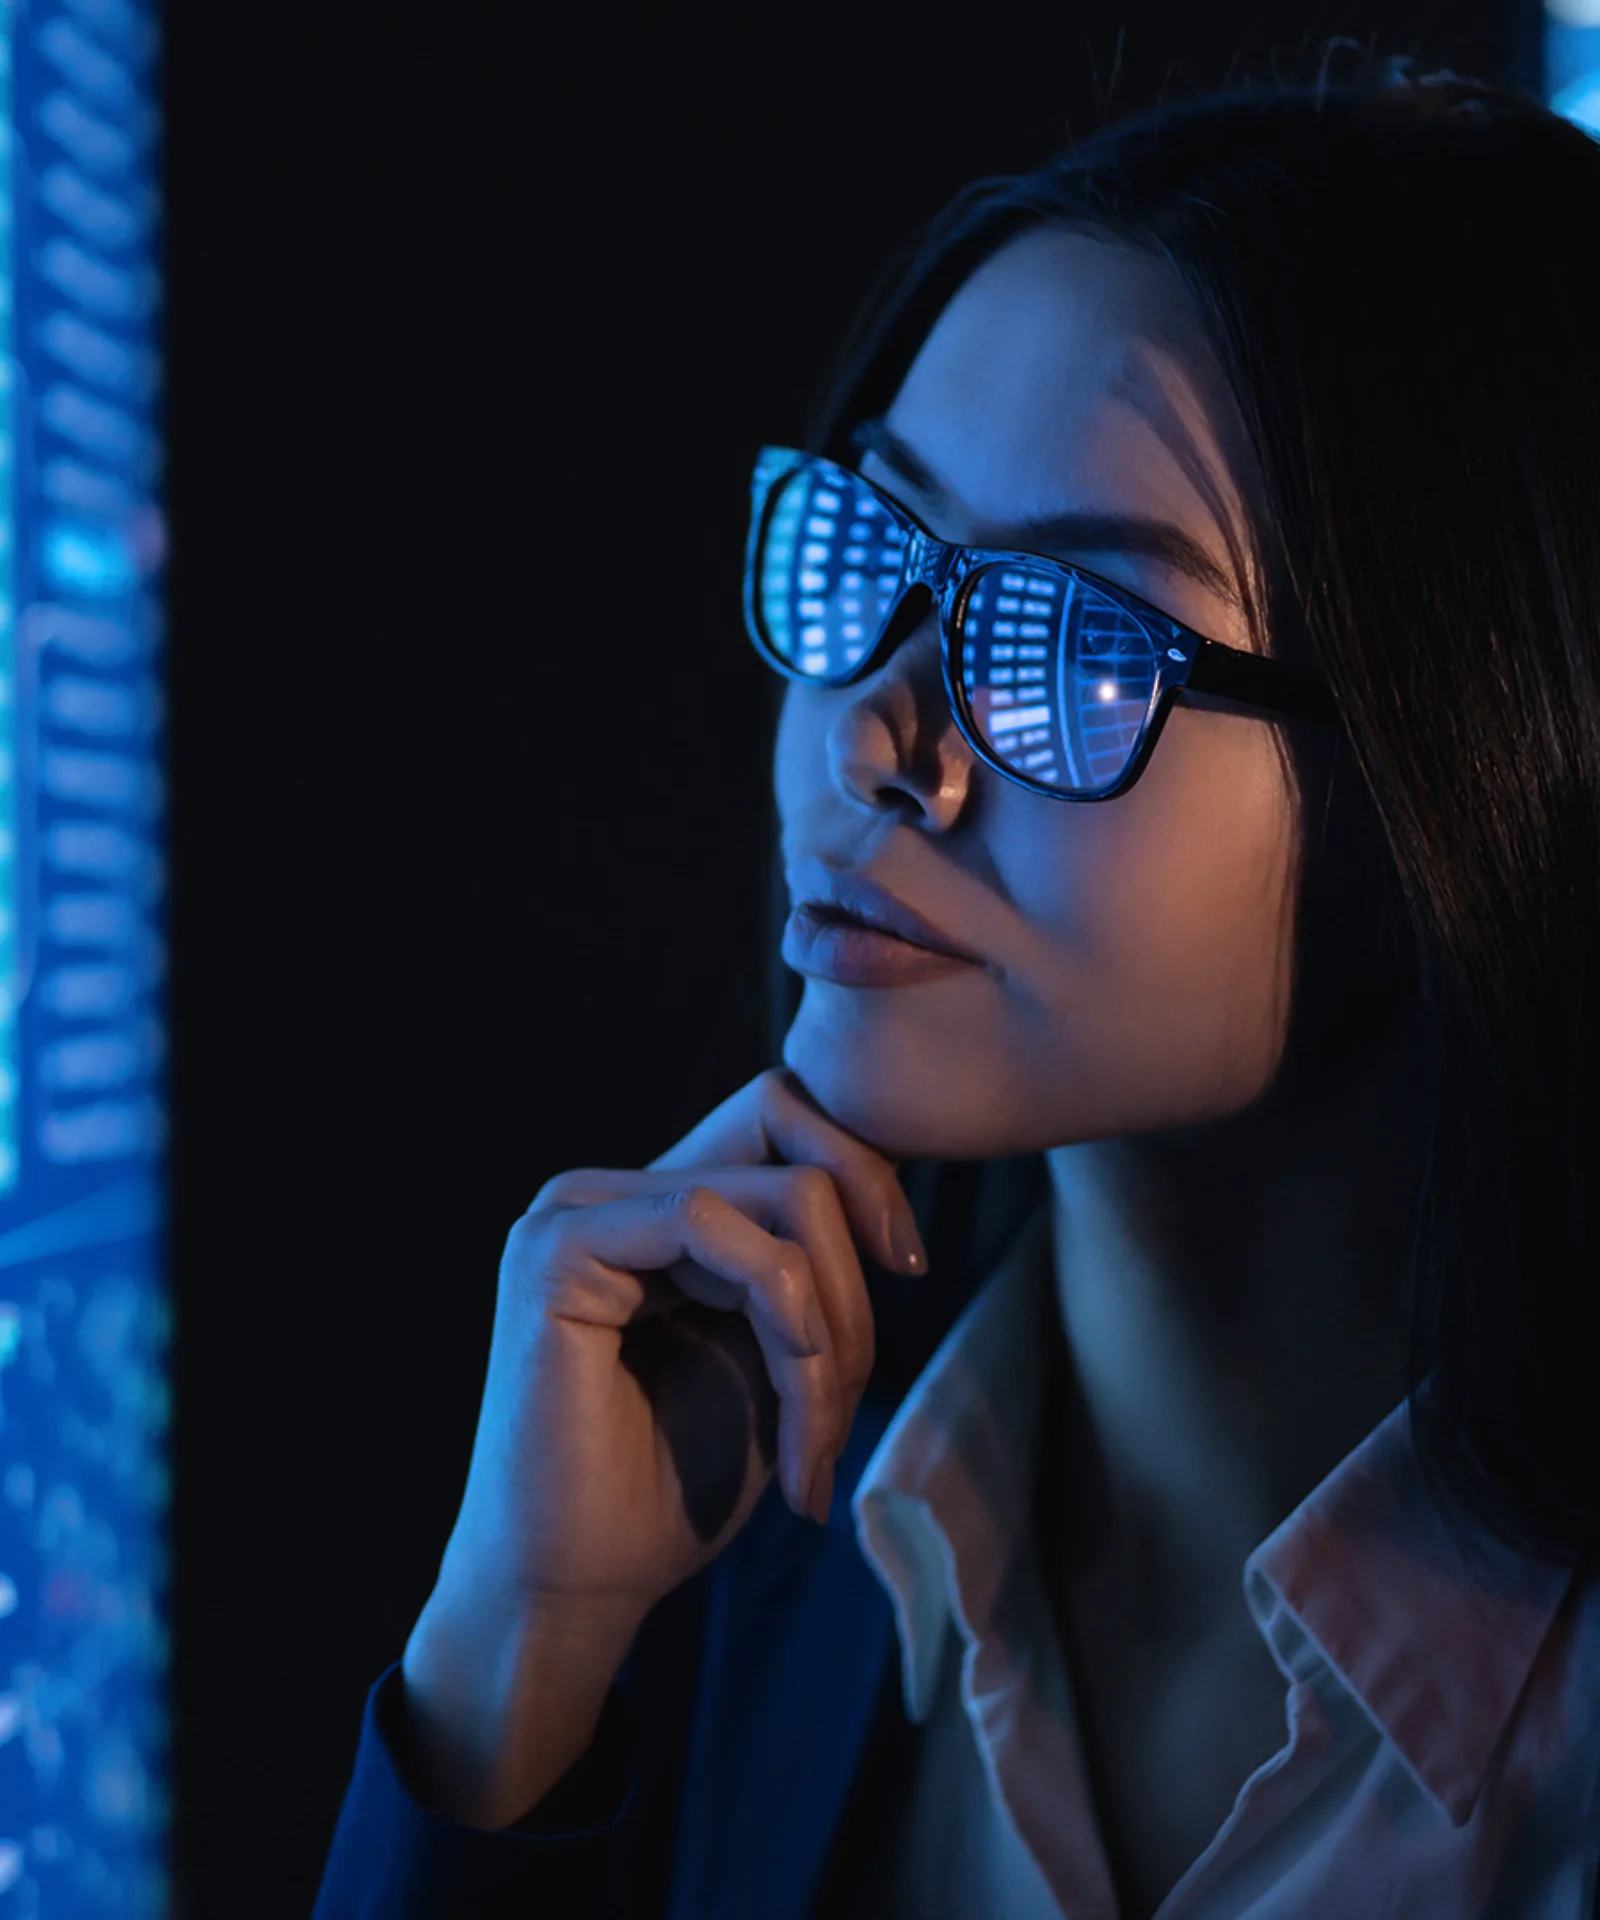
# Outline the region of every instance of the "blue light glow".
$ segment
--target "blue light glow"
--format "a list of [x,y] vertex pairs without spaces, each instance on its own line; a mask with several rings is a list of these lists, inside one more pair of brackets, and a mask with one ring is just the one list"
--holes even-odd
[[1547,0],[1544,44],[1545,94],[1552,108],[1591,134],[1600,136],[1600,0]]
[[[0,466],[0,660],[0,673],[7,695],[2,711],[5,776],[0,783],[0,930],[0,1028],[0,1195],[14,1187],[19,1167],[17,1099],[20,1085],[17,1023],[14,1010],[20,957],[16,938],[18,915],[15,761],[16,713],[10,694],[16,680],[15,604],[16,506],[14,462],[14,380],[0,382],[0,431],[8,455]],[[14,142],[8,133],[13,123],[13,56],[9,13],[0,15],[0,124],[9,135],[0,143],[0,202],[6,211],[0,223],[0,364],[8,370],[14,365],[15,267],[12,243],[14,224]]]
[[[158,395],[153,15],[150,0],[9,0],[0,12],[0,706],[0,1920],[155,1920],[171,1911],[166,1876],[166,1309],[156,1248],[163,1210],[163,971],[158,579],[164,540],[156,497]],[[16,396],[27,395],[26,434],[17,435]]]
[[126,594],[135,582],[136,571],[124,540],[114,528],[96,528],[74,523],[55,523],[46,530],[43,553],[44,567],[51,584],[59,590],[95,599],[115,598]]
[[1593,70],[1580,76],[1563,87],[1553,96],[1551,104],[1555,111],[1567,118],[1591,134],[1600,135],[1600,65]]

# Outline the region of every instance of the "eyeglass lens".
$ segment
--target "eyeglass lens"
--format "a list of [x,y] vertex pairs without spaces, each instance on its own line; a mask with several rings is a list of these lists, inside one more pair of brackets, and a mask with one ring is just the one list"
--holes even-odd
[[1151,708],[1157,676],[1157,652],[1149,632],[1133,614],[1089,583],[1068,573],[1001,563],[982,568],[973,576],[958,610],[961,626],[961,677],[974,727],[996,757],[1038,784],[1080,793],[1103,792],[1116,784],[1137,752]]
[[759,611],[768,641],[778,656],[808,676],[829,680],[846,677],[877,639],[900,588],[907,535],[863,484],[849,484],[849,478],[800,469],[781,483],[771,503],[760,562]]
[[[1138,749],[1152,706],[1158,670],[1157,642],[1136,615],[1088,581],[1064,570],[1009,561],[981,566],[964,584],[953,612],[960,629],[960,679],[972,730],[993,757],[1031,783],[1089,795],[1115,787]],[[758,561],[757,608],[768,645],[791,668],[822,683],[846,679],[878,639],[902,587],[907,536],[863,483],[852,484],[849,475],[801,469],[782,482],[772,501]]]

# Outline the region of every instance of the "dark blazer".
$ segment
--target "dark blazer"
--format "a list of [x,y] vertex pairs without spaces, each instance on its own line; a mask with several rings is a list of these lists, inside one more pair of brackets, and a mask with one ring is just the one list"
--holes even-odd
[[462,1827],[427,1810],[407,1787],[403,1693],[397,1664],[380,1677],[368,1697],[354,1769],[333,1840],[313,1920],[555,1919],[559,1916],[649,1916],[651,1920],[796,1920],[813,1913],[844,1917],[857,1907],[921,1733],[905,1719],[891,1605],[857,1547],[848,1499],[894,1408],[868,1397],[838,1467],[832,1513],[825,1528],[792,1515],[773,1482],[744,1529],[714,1564],[654,1609],[608,1699],[592,1749],[517,1828],[491,1833]]

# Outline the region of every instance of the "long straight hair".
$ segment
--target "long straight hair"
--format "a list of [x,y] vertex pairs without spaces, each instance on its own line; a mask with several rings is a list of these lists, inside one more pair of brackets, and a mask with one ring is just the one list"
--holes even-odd
[[1520,1550],[1560,1561],[1590,1556],[1600,1541],[1600,1274],[1600,1138],[1589,1123],[1600,1095],[1600,353],[1592,302],[1592,235],[1600,218],[1600,145],[1527,100],[1476,82],[1391,68],[1341,82],[1208,97],[1114,126],[1029,174],[977,182],[894,263],[847,341],[820,404],[811,443],[847,462],[849,428],[888,405],[920,343],[957,286],[1006,239],[1041,221],[1100,231],[1167,259],[1183,278],[1238,401],[1264,484],[1255,533],[1267,587],[1262,644],[1320,664],[1341,709],[1347,779],[1321,778],[1331,837],[1357,849],[1322,931],[1344,929],[1345,1005],[1374,1020],[1419,1000],[1438,1042],[1439,1076],[1409,1291],[1413,1433],[1429,1480]]

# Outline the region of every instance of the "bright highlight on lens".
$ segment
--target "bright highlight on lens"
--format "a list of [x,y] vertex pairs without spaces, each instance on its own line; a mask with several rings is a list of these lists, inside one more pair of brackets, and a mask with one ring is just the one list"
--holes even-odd
[[1034,780],[1086,794],[1112,791],[1128,770],[1143,736],[1155,694],[1159,650],[1141,619],[1121,602],[1081,577],[997,563],[975,575],[963,609],[963,682],[973,723],[1001,761]]

